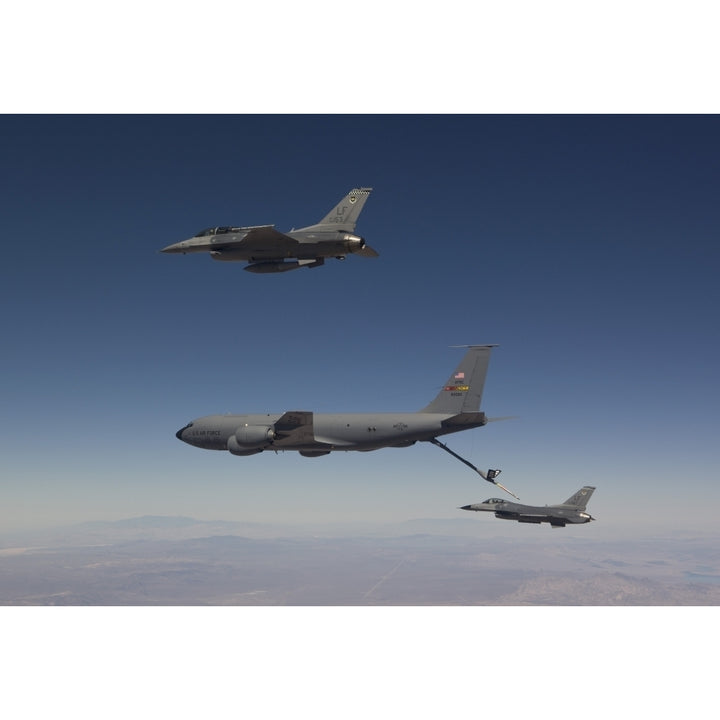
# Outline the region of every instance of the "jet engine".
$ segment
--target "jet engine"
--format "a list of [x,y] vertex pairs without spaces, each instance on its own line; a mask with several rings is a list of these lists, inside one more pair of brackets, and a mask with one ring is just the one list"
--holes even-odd
[[365,257],[377,257],[378,253],[374,249],[367,245],[365,239],[356,235],[348,233],[348,234],[343,235],[342,240],[348,252]]
[[231,444],[239,450],[244,450],[254,448],[264,448],[271,444],[275,437],[275,432],[273,428],[268,426],[263,426],[243,425],[237,429],[234,435],[229,438],[228,443],[228,449],[232,452]]
[[359,236],[349,233],[345,233],[342,237],[348,251],[352,253],[358,252],[364,248],[366,244],[365,239]]
[[264,452],[262,448],[248,449],[244,449],[239,446],[234,436],[230,436],[227,442],[227,450],[232,454],[238,456],[248,456]]

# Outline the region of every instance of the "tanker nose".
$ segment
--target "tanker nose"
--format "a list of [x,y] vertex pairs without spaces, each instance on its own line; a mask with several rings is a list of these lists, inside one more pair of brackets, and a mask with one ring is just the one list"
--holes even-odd
[[194,424],[191,422],[179,430],[177,431],[175,435],[178,440],[184,441],[183,434],[183,432],[192,426]]

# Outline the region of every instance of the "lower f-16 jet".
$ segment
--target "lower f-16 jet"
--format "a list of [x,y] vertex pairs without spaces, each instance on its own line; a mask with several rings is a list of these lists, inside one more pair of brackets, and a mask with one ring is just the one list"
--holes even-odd
[[245,261],[249,263],[244,269],[254,273],[280,273],[304,267],[311,268],[323,265],[326,258],[336,258],[342,260],[350,253],[366,257],[377,257],[378,253],[366,244],[365,240],[354,233],[357,220],[373,188],[359,188],[351,190],[318,224],[291,230],[285,233],[276,230],[274,225],[249,226],[245,227],[221,226],[204,229],[191,238],[165,247],[160,252],[179,254],[209,252],[213,259],[221,261]]
[[[561,505],[531,506],[512,502],[497,498],[491,498],[481,503],[467,505],[459,508],[465,510],[494,512],[496,518],[515,520],[521,523],[532,523],[539,524],[545,522],[549,523],[553,527],[565,527],[567,523],[574,524],[587,523],[595,519],[585,510],[595,488],[593,486],[584,486]],[[493,474],[499,472],[491,470],[487,474]]]
[[178,431],[175,437],[190,445],[203,449],[227,451],[236,456],[247,456],[267,451],[296,451],[306,457],[319,457],[334,451],[370,451],[388,447],[405,448],[421,441],[431,442],[460,460],[486,479],[505,490],[495,479],[495,475],[488,476],[436,439],[441,436],[486,425],[492,419],[479,411],[492,345],[468,346],[462,360],[432,402],[418,412],[388,413],[347,413],[329,414],[298,410],[275,414],[213,415],[194,420]]

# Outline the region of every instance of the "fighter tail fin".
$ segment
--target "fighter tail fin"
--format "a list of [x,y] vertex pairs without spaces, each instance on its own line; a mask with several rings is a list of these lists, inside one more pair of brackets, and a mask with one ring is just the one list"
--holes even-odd
[[434,400],[420,411],[426,413],[458,414],[465,412],[477,412],[479,409],[489,362],[491,350],[496,345],[478,345],[476,346],[467,346],[467,352],[456,369],[452,374]]
[[562,504],[572,506],[580,510],[585,510],[588,503],[595,489],[595,486],[584,486]]
[[303,231],[339,231],[354,232],[355,226],[360,213],[373,188],[357,188],[352,190],[318,223],[314,225],[296,229]]

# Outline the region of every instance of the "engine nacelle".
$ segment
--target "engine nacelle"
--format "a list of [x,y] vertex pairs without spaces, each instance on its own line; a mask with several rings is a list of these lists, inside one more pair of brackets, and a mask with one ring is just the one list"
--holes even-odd
[[365,239],[359,236],[350,233],[346,233],[348,234],[343,235],[343,240],[347,249],[351,253],[355,253],[360,251],[364,248],[366,244]]
[[271,444],[275,437],[275,433],[274,428],[267,426],[243,425],[237,429],[233,437],[240,449],[259,448],[264,448]]
[[263,448],[258,448],[252,449],[242,448],[238,445],[237,441],[234,436],[230,436],[227,442],[227,450],[232,454],[238,456],[248,456],[264,452],[263,451]]

